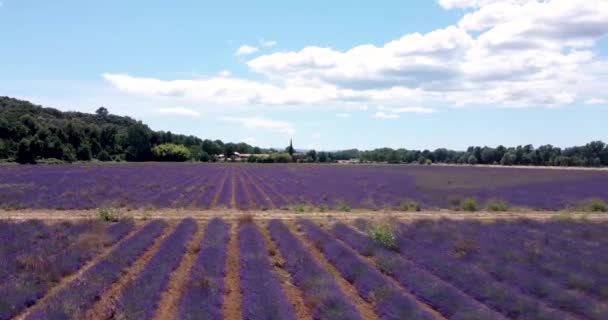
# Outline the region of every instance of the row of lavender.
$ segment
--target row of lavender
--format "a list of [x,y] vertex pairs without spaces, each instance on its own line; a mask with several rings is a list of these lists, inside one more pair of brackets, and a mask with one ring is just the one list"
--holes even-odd
[[[387,273],[399,281],[402,277],[415,294],[417,277],[407,279],[405,272],[421,268],[433,274],[437,281],[450,283],[463,294],[483,303],[487,306],[509,318],[528,319],[608,319],[608,310],[605,304],[608,291],[606,262],[608,258],[606,228],[606,223],[541,223],[524,220],[516,222],[497,222],[490,224],[456,221],[424,222],[397,225],[396,243],[397,247],[395,251],[386,250],[360,233],[342,224],[335,225],[332,230],[335,235],[364,255],[372,256],[378,265],[383,265]],[[428,302],[439,310],[454,302],[438,295],[435,299]],[[359,227],[363,232],[368,229],[369,223],[360,220]]]
[[98,254],[104,248],[114,244],[127,234],[134,227],[132,222],[123,222],[108,226],[93,222],[75,223],[68,222],[52,225],[48,225],[38,221],[29,221],[19,224],[0,222],[0,319],[7,319],[19,313],[45,295],[47,291],[63,277],[77,270],[89,260]]
[[[310,243],[314,245],[341,275],[332,275],[322,267],[298,237],[280,220],[271,220],[266,227],[284,260],[293,283],[300,289],[314,319],[362,319],[354,306],[343,294],[333,277],[340,276],[347,280],[382,319],[432,319],[437,312],[448,319],[607,319],[608,313],[604,302],[608,291],[606,223],[544,222],[527,221],[483,223],[467,221],[425,221],[408,224],[393,223],[396,248],[389,249],[374,241],[365,233],[370,227],[369,221],[359,220],[356,224],[360,231],[342,223],[334,223],[329,231],[308,220],[299,221],[298,226]],[[70,241],[88,234],[104,234],[108,245],[123,239],[106,255],[40,305],[35,304],[44,292],[26,301],[18,300],[22,295],[14,286],[4,290],[0,298],[0,319],[8,319],[34,304],[26,319],[73,319],[90,317],[91,309],[104,313],[104,317],[150,319],[154,317],[162,292],[166,290],[170,276],[180,263],[198,227],[194,220],[186,219],[167,232],[167,223],[159,220],[148,223],[130,236],[124,237],[134,226],[127,222],[107,226],[90,223],[45,225],[38,222],[0,223],[0,233],[6,241],[0,242],[0,261],[13,261],[28,248],[49,247],[36,252],[51,256],[60,255],[68,261],[75,261],[69,256],[79,255],[81,263],[63,271],[59,277],[72,273],[99,250],[91,247],[63,247],[55,242]],[[264,318],[294,319],[294,314],[268,256],[268,247],[256,224],[246,221],[239,224],[237,236],[240,266],[241,313],[245,319]],[[223,280],[226,275],[226,254],[229,240],[229,225],[215,218],[205,228],[200,248],[178,302],[178,317],[185,319],[221,319],[224,294]],[[139,273],[128,281],[115,302],[100,309],[93,308],[102,296],[154,242],[158,246]],[[9,264],[3,266],[11,272],[4,274],[3,289],[13,279],[30,277],[32,271]]]
[[264,209],[289,207],[302,203],[330,208],[342,203],[354,208],[369,208],[398,207],[404,200],[413,200],[428,208],[446,208],[466,197],[476,198],[481,204],[493,199],[504,201],[510,205],[542,209],[559,209],[593,198],[608,201],[608,172],[596,171],[428,166],[377,166],[206,164],[131,164],[125,165],[15,166],[0,166],[0,208],[17,208],[87,209],[107,205],[122,207],[168,207]]

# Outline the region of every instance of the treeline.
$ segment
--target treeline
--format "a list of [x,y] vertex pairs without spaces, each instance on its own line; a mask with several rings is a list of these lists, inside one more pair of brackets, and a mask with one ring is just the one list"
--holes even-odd
[[44,108],[28,102],[7,97],[0,97],[0,160],[7,162],[32,163],[43,163],[89,161],[95,159],[102,161],[213,161],[216,155],[225,154],[230,157],[234,152],[247,153],[261,153],[266,151],[244,143],[225,143],[220,140],[203,140],[194,136],[190,136],[161,131],[154,131],[141,122],[128,117],[113,115],[104,107],[99,108],[95,114],[76,112],[64,112],[51,108]]
[[457,151],[440,148],[433,151],[427,150],[422,151],[414,150],[384,148],[367,151],[360,151],[356,149],[325,153],[311,151],[307,154],[306,161],[329,162],[340,160],[358,159],[363,162],[404,163],[417,163],[424,164],[435,163],[458,164],[486,164],[509,165],[540,166],[608,166],[608,147],[603,141],[593,141],[583,146],[569,147],[564,149],[550,145],[545,145],[535,148],[531,145],[512,147],[499,146],[495,148],[487,147],[471,146],[465,151]]
[[541,166],[608,166],[608,146],[600,141],[591,142],[586,145],[561,149],[550,145],[545,145],[535,148],[531,145],[512,147],[499,146],[495,148],[489,147],[472,146],[465,151],[457,151],[441,148],[434,150],[412,150],[384,148],[366,151],[353,149],[331,152],[310,150],[304,153],[295,151],[291,143],[285,150],[264,149],[244,143],[225,143],[220,140],[201,139],[194,136],[161,131],[154,131],[140,121],[127,117],[110,114],[106,108],[100,107],[95,114],[76,112],[66,112],[34,105],[28,102],[7,97],[0,97],[0,161],[26,163],[48,163],[98,160],[104,161],[217,161],[222,154],[226,160],[235,159],[235,153],[252,154],[246,161],[264,163],[307,162],[324,163],[355,159],[362,162],[405,163],[491,164]]

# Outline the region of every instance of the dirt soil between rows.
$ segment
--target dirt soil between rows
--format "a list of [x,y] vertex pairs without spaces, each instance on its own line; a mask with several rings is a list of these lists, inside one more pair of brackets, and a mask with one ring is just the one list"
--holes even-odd
[[[238,219],[246,215],[250,215],[257,220],[269,220],[273,219],[292,220],[303,218],[315,220],[352,220],[361,218],[375,220],[391,219],[408,220],[433,219],[478,219],[482,220],[527,218],[538,220],[574,218],[572,219],[584,219],[592,221],[608,221],[608,213],[595,213],[521,210],[505,212],[469,212],[442,210],[438,211],[427,211],[413,212],[356,210],[345,212],[330,211],[326,212],[309,212],[299,213],[288,210],[232,210],[228,209],[206,210],[172,209],[144,210],[125,210],[121,211],[124,218],[132,218],[137,220],[156,219],[166,219],[170,220],[181,219],[189,217],[203,221],[218,217],[229,221]],[[0,220],[25,220],[30,219],[53,220],[97,219],[97,210],[28,210],[0,210]]]

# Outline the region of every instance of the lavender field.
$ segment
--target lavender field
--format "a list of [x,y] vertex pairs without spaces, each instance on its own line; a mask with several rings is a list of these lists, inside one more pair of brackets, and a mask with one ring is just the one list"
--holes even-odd
[[[40,221],[0,222],[0,319],[361,319],[608,319],[608,239],[606,222],[568,221],[499,220],[492,222],[469,220],[418,220],[413,222],[356,220],[315,221],[304,218],[296,221],[258,220],[243,217],[237,221],[215,218],[208,221],[190,219],[108,223],[98,221],[44,222]],[[391,246],[371,235],[370,230],[384,226],[390,222]]]
[[225,208],[246,209],[285,209],[301,204],[317,207],[334,208],[341,206],[366,209],[397,208],[406,200],[418,202],[424,209],[454,208],[463,198],[472,197],[482,206],[490,200],[502,201],[512,207],[548,210],[562,209],[592,199],[608,200],[608,171],[565,170],[439,166],[387,165],[365,165],[349,166],[327,165],[181,164],[146,163],[122,165],[9,166],[0,166],[0,207],[7,209],[31,208],[38,209],[88,209],[103,206],[138,208],[186,208],[209,209]]

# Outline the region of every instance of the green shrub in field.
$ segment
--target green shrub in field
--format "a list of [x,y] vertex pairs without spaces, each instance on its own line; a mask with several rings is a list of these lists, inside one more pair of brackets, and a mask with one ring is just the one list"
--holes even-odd
[[307,211],[308,210],[308,206],[304,202],[300,202],[294,206],[294,211],[297,213],[303,213]]
[[403,201],[400,205],[400,209],[401,211],[410,212],[416,212],[421,211],[421,207],[420,206],[416,201],[410,200],[405,200],[407,201]]
[[585,211],[592,212],[608,212],[608,206],[603,200],[597,199],[592,199],[587,202],[585,206]]
[[396,238],[393,229],[388,225],[377,225],[372,227],[368,230],[368,234],[370,238],[379,244],[389,249],[396,249]]
[[110,222],[116,222],[120,220],[121,219],[121,215],[120,211],[116,208],[108,206],[103,206],[105,207],[99,207],[97,211],[99,219],[103,221]]
[[339,211],[346,212],[350,212],[351,210],[351,208],[349,204],[343,201],[341,201],[336,204],[336,209]]
[[486,204],[486,210],[492,212],[503,212],[508,210],[508,205],[505,203],[500,201],[492,200]]
[[461,200],[460,205],[460,209],[464,211],[473,212],[478,210],[478,206],[477,201],[473,198],[465,198]]

